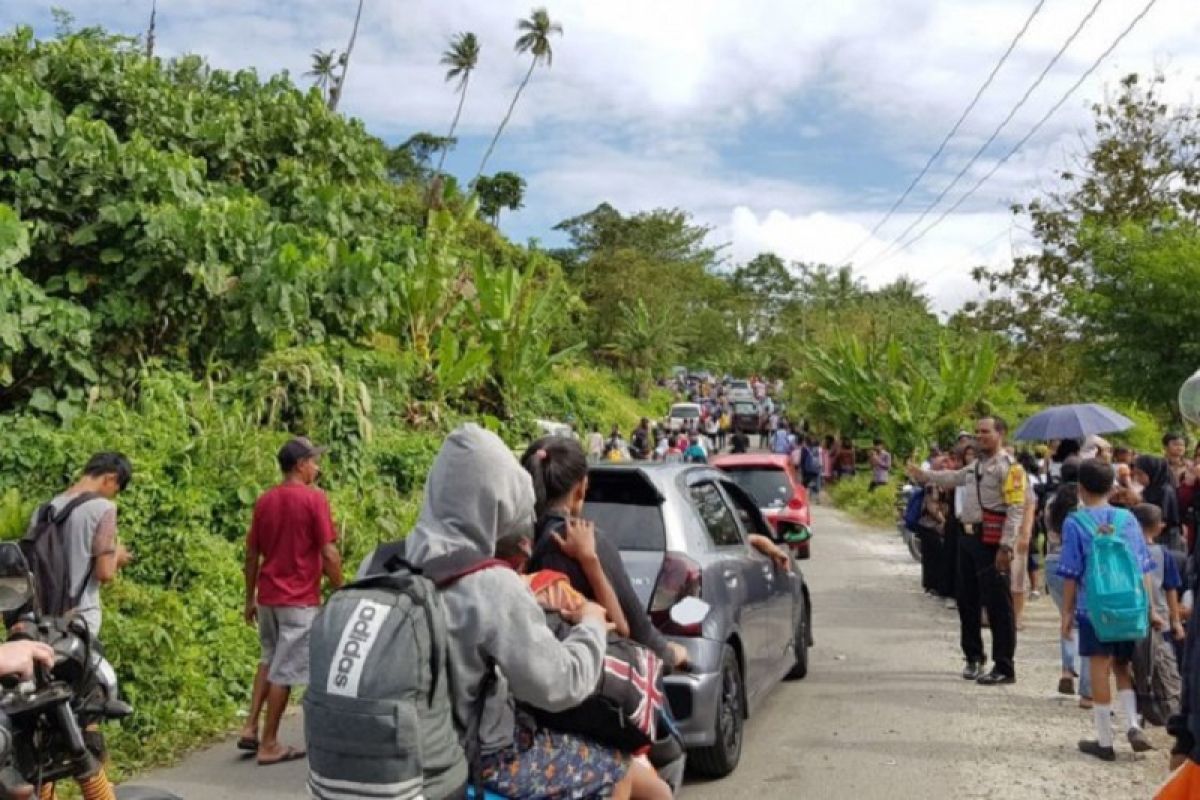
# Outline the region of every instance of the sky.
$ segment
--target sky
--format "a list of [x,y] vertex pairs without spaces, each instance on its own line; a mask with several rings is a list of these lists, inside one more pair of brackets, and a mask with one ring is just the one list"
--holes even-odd
[[[791,261],[845,263],[849,256],[858,275],[873,287],[905,275],[921,282],[939,310],[945,312],[980,294],[969,273],[974,265],[1000,266],[1033,246],[1026,219],[1012,215],[1010,207],[1054,188],[1056,176],[1086,145],[1093,103],[1112,96],[1123,74],[1162,72],[1171,101],[1193,102],[1200,83],[1200,8],[1195,0],[1160,0],[1056,113],[969,198],[905,250],[889,246],[951,184],[1094,7],[1082,30],[1002,131],[915,231],[937,220],[1024,137],[1143,9],[1146,0],[1045,0],[1026,31],[956,135],[899,209],[872,237],[870,232],[926,163],[1038,4],[1030,0],[544,0],[564,34],[553,39],[553,63],[537,68],[486,171],[513,170],[528,180],[524,209],[501,216],[501,228],[515,240],[562,244],[553,225],[607,201],[626,214],[665,206],[683,208],[706,226],[732,266],[767,250]],[[367,0],[341,109],[393,144],[418,131],[446,133],[458,99],[438,60],[452,34],[472,30],[483,46],[447,170],[469,180],[530,62],[513,51],[517,22],[539,0]],[[198,53],[220,68],[256,67],[263,74],[286,70],[303,85],[312,50],[345,48],[358,0],[158,0],[157,50],[161,56]],[[97,24],[134,35],[145,31],[151,0],[0,0],[0,29],[26,23],[42,34],[52,34],[51,4],[71,11],[79,25]]]

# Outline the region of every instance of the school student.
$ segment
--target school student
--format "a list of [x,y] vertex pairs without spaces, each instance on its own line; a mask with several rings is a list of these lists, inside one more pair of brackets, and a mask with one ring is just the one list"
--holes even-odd
[[1182,582],[1175,560],[1163,545],[1156,543],[1166,526],[1161,508],[1152,504],[1143,503],[1135,506],[1132,511],[1140,526],[1153,563],[1151,603],[1158,615],[1171,623],[1169,629],[1161,632],[1152,630],[1137,646],[1133,663],[1134,679],[1140,708],[1147,723],[1163,726],[1173,714],[1178,713],[1181,690],[1181,682],[1172,641],[1184,639],[1178,596]]
[[[1078,487],[1081,508],[1068,516],[1063,526],[1063,545],[1057,572],[1064,579],[1061,630],[1063,638],[1070,638],[1077,625],[1080,655],[1089,659],[1091,675],[1096,740],[1079,740],[1079,751],[1105,761],[1115,761],[1111,723],[1112,701],[1110,674],[1116,677],[1118,706],[1125,718],[1127,739],[1136,753],[1154,749],[1141,727],[1130,666],[1136,645],[1136,640],[1101,641],[1088,611],[1086,578],[1089,563],[1093,557],[1096,537],[1103,535],[1118,536],[1133,555],[1147,598],[1152,594],[1151,577],[1153,566],[1141,529],[1133,515],[1110,505],[1107,500],[1116,474],[1111,466],[1096,459],[1088,459],[1080,465]],[[1160,631],[1166,624],[1151,607],[1151,627]]]
[[[519,574],[504,566],[471,572],[441,592],[449,637],[450,682],[457,720],[479,719],[480,773],[486,789],[508,798],[610,796],[618,798],[664,798],[670,791],[649,766],[632,760],[624,754],[581,737],[532,725],[513,710],[516,700],[553,712],[576,707],[593,693],[600,678],[606,647],[606,612],[600,605],[587,601],[569,615],[575,625],[562,642],[546,626],[543,611]],[[426,482],[424,502],[417,522],[406,542],[407,557],[417,568],[436,557],[494,558],[497,539],[533,533],[535,496],[530,477],[500,438],[470,423],[452,431],[439,452]],[[494,687],[480,698],[484,677],[494,671]]]

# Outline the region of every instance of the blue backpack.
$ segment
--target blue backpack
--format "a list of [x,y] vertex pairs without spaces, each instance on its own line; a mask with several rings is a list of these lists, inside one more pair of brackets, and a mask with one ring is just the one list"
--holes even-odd
[[906,504],[903,517],[904,524],[907,529],[916,532],[922,515],[925,493],[925,489],[918,487],[912,493],[909,497]]
[[1099,524],[1088,512],[1081,510],[1073,512],[1072,517],[1092,535],[1092,550],[1086,566],[1084,578],[1087,612],[1098,639],[1102,642],[1136,641],[1146,637],[1149,631],[1149,605],[1141,568],[1136,557],[1120,531],[1130,512],[1116,508],[1107,523]]

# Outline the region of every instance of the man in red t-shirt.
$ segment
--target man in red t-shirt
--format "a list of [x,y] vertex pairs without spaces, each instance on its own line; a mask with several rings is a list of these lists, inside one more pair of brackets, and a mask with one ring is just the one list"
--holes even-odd
[[[305,751],[278,743],[278,728],[293,686],[308,684],[310,629],[320,604],[320,581],[323,573],[335,589],[343,585],[342,566],[328,500],[314,484],[319,474],[318,457],[325,451],[300,436],[287,442],[277,454],[284,480],[263,494],[256,502],[246,545],[245,576],[246,584],[245,621],[258,625],[262,655],[255,680],[250,713],[237,744],[239,749],[257,752],[258,764],[265,765],[304,758]],[[261,741],[257,732],[264,703],[267,711]]]

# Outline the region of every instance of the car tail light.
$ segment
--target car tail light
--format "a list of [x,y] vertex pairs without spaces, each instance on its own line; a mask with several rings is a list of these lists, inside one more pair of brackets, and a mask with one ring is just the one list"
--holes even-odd
[[658,628],[666,633],[683,636],[700,636],[701,625],[680,626],[670,619],[670,610],[678,602],[688,596],[700,597],[701,591],[701,569],[699,564],[684,554],[672,551],[666,551],[657,583],[651,600],[650,611],[651,620]]
[[789,500],[787,505],[790,510],[802,510],[805,504],[803,499],[798,495],[793,495],[791,499]]

